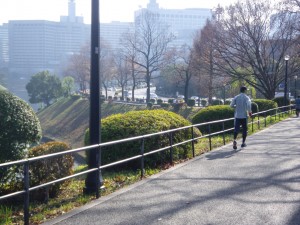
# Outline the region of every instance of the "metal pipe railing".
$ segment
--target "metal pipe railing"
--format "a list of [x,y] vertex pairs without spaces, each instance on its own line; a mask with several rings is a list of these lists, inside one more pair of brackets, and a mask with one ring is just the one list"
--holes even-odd
[[[192,145],[193,157],[195,157],[194,142],[200,139],[207,138],[208,136],[209,144],[209,149],[212,150],[212,142],[211,137],[222,133],[223,137],[223,144],[226,145],[225,137],[225,133],[233,130],[234,128],[225,129],[225,122],[234,120],[234,118],[219,120],[196,124],[187,126],[155,133],[138,136],[119,140],[102,143],[56,153],[10,162],[0,164],[0,168],[5,167],[9,167],[19,165],[23,165],[23,177],[24,189],[16,192],[0,196],[0,201],[20,195],[24,194],[24,223],[25,225],[29,224],[29,215],[30,191],[36,190],[42,188],[44,188],[57,183],[93,172],[100,174],[102,169],[108,168],[114,166],[134,160],[139,159],[141,160],[141,178],[143,178],[145,169],[144,160],[145,157],[160,152],[168,150],[170,151],[170,163],[173,164],[173,148],[191,142]],[[41,160],[49,159],[55,157],[73,153],[77,153],[83,151],[89,151],[103,147],[134,141],[141,140],[140,154],[132,157],[104,165],[98,164],[96,168],[92,168],[85,171],[81,172],[32,187],[30,187],[30,175],[29,173],[30,163]],[[151,137],[158,136],[167,134],[169,137],[169,146],[164,147],[154,150],[145,153],[145,140]],[[251,117],[252,131],[253,133],[254,120],[254,116],[257,116],[257,125],[260,130],[260,115],[263,114],[264,116],[265,128],[267,125],[267,116],[269,112],[275,111],[275,122],[278,114],[279,121],[281,114],[286,113],[285,106],[256,113]],[[178,143],[174,143],[174,133],[183,130],[188,130],[191,129],[192,134],[190,139]],[[198,128],[202,126],[208,126],[208,134],[197,137],[194,136],[194,128]],[[223,130],[211,133],[211,125],[221,123],[222,123],[222,129]],[[98,182],[97,187],[96,197],[99,197],[100,182]],[[288,105],[288,114],[293,109]],[[278,109],[284,109],[281,111]],[[273,116],[271,112],[271,117]]]

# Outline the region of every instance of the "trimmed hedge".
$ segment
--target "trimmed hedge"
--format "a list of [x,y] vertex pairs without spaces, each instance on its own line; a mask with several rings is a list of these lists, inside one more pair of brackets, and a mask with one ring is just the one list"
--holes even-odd
[[[278,107],[284,106],[284,97],[276,97],[278,98],[274,98],[273,101],[277,103]],[[291,103],[290,99],[287,99],[287,104],[290,105]]]
[[191,107],[195,106],[195,102],[196,104],[195,99],[188,99],[187,104],[187,105]]
[[[124,114],[118,114],[110,116],[102,120],[101,125],[101,138],[102,142],[106,142],[148,134],[156,133],[162,131],[181,127],[191,125],[189,121],[185,119],[181,116],[175,113],[160,109],[161,110],[153,110],[131,111]],[[141,148],[141,140],[124,143],[118,145],[103,147],[101,153],[102,164],[106,164],[140,154]],[[169,135],[159,135],[145,139],[144,148],[146,152],[164,147],[169,145]],[[169,151],[164,151],[159,153],[148,155],[150,156],[145,157],[145,166],[155,167],[157,164],[169,161]],[[173,159],[177,159],[189,157],[191,153],[191,144],[185,144],[173,148]],[[183,130],[173,133],[173,144],[192,138],[191,130]],[[125,166],[133,168],[140,168],[140,160],[136,160],[122,166],[118,166],[119,169]],[[85,145],[89,145],[89,130],[87,130],[85,134]],[[198,129],[194,129],[195,136],[200,136],[201,134]]]
[[[258,107],[259,112],[265,111],[270,109],[277,108],[278,106],[276,102],[271,100],[263,99],[255,99],[251,101],[255,103],[259,106]],[[266,116],[272,115],[276,112],[273,111],[271,111],[267,113],[266,112]],[[260,115],[263,116],[265,115]]]
[[[69,154],[65,155],[59,156],[43,160],[36,161],[30,164],[30,187],[34,186],[67,176],[71,175],[73,172],[72,168],[74,163],[73,157]],[[53,153],[61,152],[70,149],[68,145],[62,142],[50,142],[43,144],[30,149],[28,153],[28,157],[33,157],[40,156]],[[55,184],[51,186],[43,192],[44,191],[39,190],[32,192],[32,197],[36,200],[47,200],[49,196],[52,198],[57,196],[63,183],[61,182]]]
[[[209,106],[200,110],[192,119],[192,123],[195,124],[203,123],[213,121],[225,119],[234,117],[234,109],[227,105],[219,105],[215,106]],[[211,124],[211,132],[215,132],[220,131],[224,128],[223,127],[222,123]],[[228,121],[224,123],[225,129],[233,128],[234,123],[233,119],[232,121]],[[200,131],[204,134],[208,133],[208,126],[203,126],[199,127]]]

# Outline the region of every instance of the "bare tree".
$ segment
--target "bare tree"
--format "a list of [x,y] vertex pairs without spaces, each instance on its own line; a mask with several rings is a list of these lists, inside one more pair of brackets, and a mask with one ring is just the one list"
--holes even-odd
[[271,4],[269,0],[246,0],[243,2],[238,2],[228,7],[220,18],[217,31],[218,36],[214,45],[217,52],[216,56],[218,57],[216,63],[217,69],[221,72],[229,75],[234,79],[241,79],[254,87],[268,99],[274,98],[275,92],[280,83],[284,80],[285,62],[284,58],[287,53],[291,56],[289,71],[289,77],[297,70],[295,53],[294,49],[296,41],[296,34],[294,28],[292,30],[293,22],[288,14],[278,16],[281,14],[270,15],[274,14],[275,5]]
[[168,44],[172,41],[174,37],[169,31],[166,25],[160,22],[157,15],[145,10],[136,18],[135,25],[134,34],[125,40],[128,44],[127,45],[133,47],[136,53],[136,57],[132,59],[135,65],[141,68],[144,75],[147,86],[147,103],[150,99],[150,85],[153,74],[158,71],[163,67],[164,63],[163,57],[167,49]]
[[215,88],[221,86],[222,80],[225,78],[222,78],[220,71],[217,71],[215,66],[216,58],[217,53],[215,43],[216,45],[217,32],[217,28],[214,22],[208,20],[204,28],[200,31],[198,33],[194,40],[193,49],[193,61],[194,67],[198,72],[198,76],[200,76],[203,91],[208,94],[208,103],[211,104]]
[[168,55],[173,56],[168,60],[171,61],[170,65],[173,69],[175,73],[179,78],[180,79],[176,79],[180,83],[184,85],[184,90],[185,102],[187,102],[189,95],[189,90],[190,82],[192,78],[193,74],[193,66],[191,53],[192,49],[188,46],[186,45],[182,45],[181,48],[174,48],[170,51]]
[[108,85],[111,80],[113,76],[112,70],[114,62],[112,61],[114,61],[111,49],[109,45],[102,39],[100,39],[100,44],[99,65],[100,69],[99,71],[101,79],[101,84],[102,86],[105,90],[105,96],[107,100],[107,91]]
[[125,98],[124,93],[125,88],[130,78],[130,64],[122,54],[117,54],[119,55],[115,55],[114,60],[115,70],[114,77],[117,81],[122,90],[122,98]]
[[85,92],[86,91],[90,81],[89,77],[90,75],[90,49],[89,45],[86,45],[81,48],[80,53],[74,54],[69,58],[69,62],[65,71],[65,75],[73,77],[75,81],[79,86],[79,90],[83,92]]
[[129,31],[123,34],[124,39],[123,37],[121,40],[122,46],[123,47],[120,51],[120,54],[122,54],[125,61],[126,60],[130,65],[130,71],[132,82],[132,99],[134,102],[134,95],[137,84],[138,81],[142,72],[142,70],[139,65],[135,63],[135,61],[137,57],[137,52],[135,48],[136,44],[136,40],[135,33]]

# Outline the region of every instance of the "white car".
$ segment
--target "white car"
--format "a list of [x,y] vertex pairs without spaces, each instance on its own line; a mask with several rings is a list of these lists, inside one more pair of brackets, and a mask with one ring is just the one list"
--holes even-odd
[[195,99],[193,100],[198,101],[199,99],[199,97],[197,96],[192,96],[191,99]]
[[177,99],[184,99],[184,95],[179,95],[178,94]]
[[154,93],[150,93],[150,99],[157,99],[159,97]]

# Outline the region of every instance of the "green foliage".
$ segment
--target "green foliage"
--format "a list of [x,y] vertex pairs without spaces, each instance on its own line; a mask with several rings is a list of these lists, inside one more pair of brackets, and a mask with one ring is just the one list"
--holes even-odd
[[74,88],[74,82],[75,84],[74,78],[70,76],[67,76],[63,78],[62,83],[62,87],[64,96],[66,97],[70,96]]
[[[185,126],[190,125],[188,121],[179,115],[175,113],[163,110],[144,110],[140,111],[133,111],[123,114],[118,114],[110,116],[102,120],[101,125],[101,138],[102,142],[112,141],[142,135],[149,134]],[[102,164],[106,164],[114,161],[119,160],[140,154],[141,148],[141,140],[139,140],[102,148]],[[145,152],[163,147],[169,145],[169,135],[159,135],[154,137],[145,139]],[[158,154],[153,154],[145,158],[147,166],[154,166],[159,162],[166,160],[169,160],[169,151],[165,151]],[[191,148],[190,143],[173,148],[174,159],[183,158],[187,157]],[[173,133],[173,138],[174,144],[182,141],[191,138],[191,130],[183,130]],[[126,165],[136,168],[140,166],[139,160]],[[87,130],[85,136],[85,145],[89,145],[89,130]],[[199,131],[195,129],[195,136],[201,135]]]
[[157,99],[157,104],[161,105],[163,102],[163,100],[161,99]]
[[191,107],[195,106],[195,100],[193,99],[188,99],[187,104],[187,105]]
[[152,102],[148,102],[147,105],[148,108],[151,109],[153,105],[153,103]]
[[32,76],[29,82],[26,86],[27,91],[29,96],[29,102],[32,103],[44,103],[48,106],[49,106],[52,100],[62,96],[63,91],[61,82],[59,78],[55,75],[51,75],[48,71],[42,71]]
[[[213,121],[225,119],[234,117],[234,109],[227,105],[219,105],[217,106],[209,106],[203,109],[201,109],[197,114],[196,113],[192,119],[192,123],[195,124],[203,123]],[[214,132],[221,131],[223,127],[222,123],[211,124],[211,132]],[[232,128],[233,126],[233,119],[232,121],[228,121],[224,123],[225,129]],[[202,133],[208,133],[208,126],[201,126],[199,128]]]
[[[74,162],[73,158],[70,154],[55,157],[42,160],[36,161],[30,164],[30,172],[31,176],[30,183],[30,187],[34,186],[67,176],[71,175],[73,172],[72,168]],[[53,153],[61,152],[70,149],[68,145],[62,142],[49,142],[44,144],[43,144],[30,149],[28,153],[28,157],[35,157]],[[61,182],[48,187],[50,188],[46,192],[39,190],[32,193],[34,199],[39,200],[45,200],[49,194],[49,197],[55,197],[59,192],[60,188],[63,183]]]
[[164,108],[169,108],[170,104],[168,103],[161,103],[161,107]]
[[253,114],[259,112],[258,104],[254,102],[251,102],[251,110]]
[[[265,111],[270,109],[277,108],[278,106],[276,102],[271,100],[263,99],[254,99],[252,102],[256,103],[258,106],[259,113],[260,112]],[[275,111],[271,111],[271,112],[266,113],[266,116],[271,115],[272,115],[276,112]]]
[[155,103],[155,99],[150,99],[150,101],[149,99],[150,103],[154,104]]
[[172,105],[175,112],[177,112],[183,108],[187,106],[187,104],[183,102],[178,102],[180,103],[173,103]]
[[[284,97],[276,97],[278,98],[274,98],[273,101],[277,103],[278,107],[281,107],[285,105]],[[290,99],[287,99],[287,104],[290,105],[291,103]]]
[[207,104],[207,100],[203,99],[200,100],[202,101],[200,101],[202,106],[206,106]]
[[171,104],[174,102],[174,99],[168,99],[168,103]]
[[0,153],[0,163],[15,160],[22,159],[25,155],[24,151],[29,145],[37,143],[41,137],[41,130],[40,123],[38,118],[33,110],[26,102],[19,98],[6,91],[0,90]]

